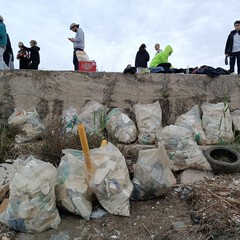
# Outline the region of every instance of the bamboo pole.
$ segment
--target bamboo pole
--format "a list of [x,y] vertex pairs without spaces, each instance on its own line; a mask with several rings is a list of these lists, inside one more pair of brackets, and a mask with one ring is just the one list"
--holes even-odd
[[78,132],[80,139],[82,148],[84,155],[84,160],[85,166],[89,179],[90,180],[94,173],[95,169],[90,157],[90,153],[87,139],[84,125],[83,124],[79,124],[78,127]]

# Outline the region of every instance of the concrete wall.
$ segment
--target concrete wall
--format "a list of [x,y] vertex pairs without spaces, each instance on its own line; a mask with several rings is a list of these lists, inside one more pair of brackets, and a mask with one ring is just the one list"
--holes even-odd
[[0,71],[0,114],[1,118],[8,118],[15,108],[20,109],[26,109],[34,105],[42,118],[45,122],[52,114],[59,113],[70,106],[75,107],[80,111],[87,101],[94,100],[99,102],[111,108],[118,107],[125,109],[131,118],[134,119],[133,106],[136,103],[140,103],[145,104],[159,101],[163,111],[163,125],[172,124],[180,114],[184,113],[196,104],[200,105],[205,101],[216,103],[224,100],[225,95],[229,98],[229,102],[231,110],[240,109],[240,77],[235,75],[224,76],[220,76],[216,78],[211,78],[205,75],[165,74],[147,74],[127,75],[120,73],[107,73],[103,72],[89,73],[82,73],[71,71],[41,71],[20,70]]

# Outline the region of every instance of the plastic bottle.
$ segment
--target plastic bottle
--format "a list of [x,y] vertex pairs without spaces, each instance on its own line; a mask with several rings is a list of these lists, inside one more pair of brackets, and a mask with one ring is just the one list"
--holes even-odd
[[186,72],[186,74],[189,74],[189,65],[187,65]]

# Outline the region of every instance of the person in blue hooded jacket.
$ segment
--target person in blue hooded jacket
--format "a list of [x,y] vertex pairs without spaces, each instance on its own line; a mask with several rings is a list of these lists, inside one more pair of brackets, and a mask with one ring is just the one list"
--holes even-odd
[[0,14],[0,69],[5,70],[9,69],[8,68],[3,59],[3,56],[6,48],[7,42],[7,36],[6,27],[4,23],[3,24],[4,20],[3,18]]

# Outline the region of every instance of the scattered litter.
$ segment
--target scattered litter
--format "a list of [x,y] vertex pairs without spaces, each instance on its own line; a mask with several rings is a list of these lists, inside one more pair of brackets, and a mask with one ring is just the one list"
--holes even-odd
[[177,222],[172,222],[173,228],[178,231],[178,230],[182,230],[186,228],[187,227],[184,222],[179,222],[181,221]]
[[77,134],[77,130],[78,118],[77,109],[72,107],[68,107],[70,108],[64,110],[62,114],[62,117],[65,123],[66,131],[68,133],[72,133]]
[[70,240],[70,237],[67,232],[60,232],[60,233],[56,235],[52,235],[49,240]]
[[97,219],[102,217],[108,214],[109,213],[101,208],[97,208],[99,209],[92,211],[92,213],[90,217],[93,219]]
[[179,187],[174,189],[174,190],[181,198],[182,199],[186,200],[191,195],[192,191],[193,191],[191,186],[181,185],[179,185]]

